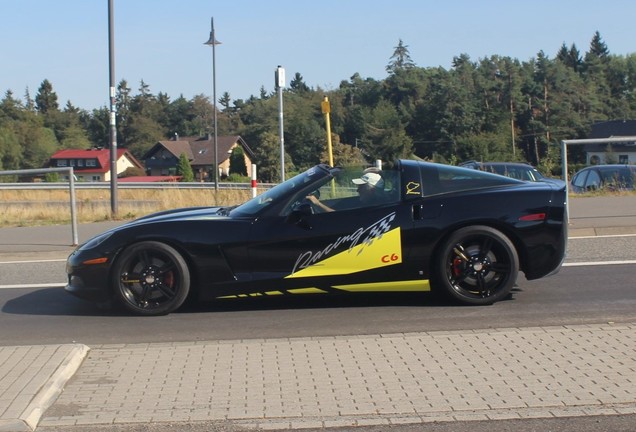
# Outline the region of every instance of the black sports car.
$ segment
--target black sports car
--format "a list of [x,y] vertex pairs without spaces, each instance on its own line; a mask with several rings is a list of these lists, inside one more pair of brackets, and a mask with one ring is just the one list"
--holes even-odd
[[566,189],[550,183],[529,183],[472,169],[401,159],[389,169],[363,171],[317,165],[235,208],[203,207],[167,211],[143,217],[101,234],[78,247],[67,259],[68,293],[105,305],[115,300],[134,313],[145,315],[165,314],[178,309],[189,296],[201,300],[263,296],[391,291],[441,291],[464,304],[487,305],[508,296],[521,269],[527,279],[537,279],[559,270],[567,246]]

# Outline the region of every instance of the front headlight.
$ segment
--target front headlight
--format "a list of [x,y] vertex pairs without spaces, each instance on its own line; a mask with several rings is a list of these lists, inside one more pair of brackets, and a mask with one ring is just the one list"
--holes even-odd
[[101,234],[91,239],[79,247],[78,250],[85,250],[92,249],[96,247],[108,239],[112,234],[112,232],[107,232],[102,234]]

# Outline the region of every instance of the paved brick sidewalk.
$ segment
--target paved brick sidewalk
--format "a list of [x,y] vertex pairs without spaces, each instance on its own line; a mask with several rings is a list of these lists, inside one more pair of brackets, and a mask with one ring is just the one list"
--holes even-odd
[[269,429],[424,422],[636,413],[636,324],[622,324],[521,328],[338,337],[93,346],[77,373],[42,419],[42,426],[223,420],[247,427]]
[[88,350],[86,346],[77,344],[60,345],[0,347],[0,431],[26,431],[33,430],[37,425],[44,411],[52,405],[66,383],[78,369]]

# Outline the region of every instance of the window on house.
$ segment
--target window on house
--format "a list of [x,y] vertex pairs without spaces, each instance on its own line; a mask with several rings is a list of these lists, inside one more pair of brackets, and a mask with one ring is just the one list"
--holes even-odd
[[87,159],[86,162],[86,166],[89,167],[96,167],[97,165],[97,161],[94,159]]
[[81,159],[77,161],[77,166],[79,167],[83,167],[84,165],[84,160]]
[[619,155],[619,164],[627,164],[629,163],[629,159],[628,155]]
[[58,161],[57,159],[57,166],[60,167],[66,167],[68,165],[68,161],[66,160],[59,159]]

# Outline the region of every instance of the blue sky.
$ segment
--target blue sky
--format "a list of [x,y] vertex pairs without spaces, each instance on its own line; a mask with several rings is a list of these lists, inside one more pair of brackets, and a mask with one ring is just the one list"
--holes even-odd
[[[597,29],[612,54],[625,55],[636,52],[636,2],[632,0],[535,0],[531,1],[499,0],[326,0],[310,2],[302,0],[114,0],[115,50],[115,82],[126,78],[135,95],[143,78],[152,93],[164,92],[173,99],[181,95],[189,99],[198,94],[212,95],[212,49],[204,44],[210,33],[210,18],[214,17],[216,36],[223,44],[216,47],[216,97],[227,91],[233,100],[258,95],[262,86],[270,92],[274,87],[274,72],[278,64],[286,69],[287,81],[298,71],[309,86],[331,90],[357,72],[364,78],[385,79],[386,66],[400,38],[407,45],[412,59],[418,66],[451,68],[452,58],[466,52],[473,61],[492,55],[509,56],[526,62],[542,50],[552,59],[563,43],[576,45],[583,55]],[[108,0],[0,0],[2,23],[0,27],[0,97],[9,89],[21,100],[28,86],[32,98],[45,78],[52,83],[61,107],[69,100],[76,106],[89,110],[108,105]]]

